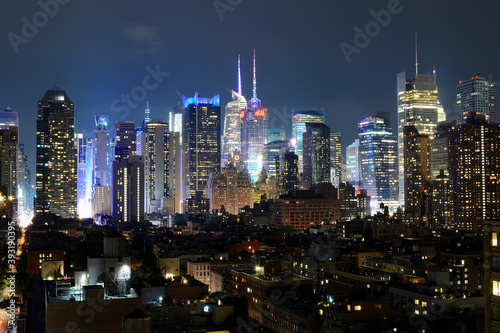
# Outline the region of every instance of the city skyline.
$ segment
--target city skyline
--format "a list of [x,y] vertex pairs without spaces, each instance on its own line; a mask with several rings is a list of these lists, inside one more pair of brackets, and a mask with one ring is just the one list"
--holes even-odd
[[[32,22],[33,15],[43,10],[36,2],[27,6],[11,3],[5,5],[11,14],[0,26],[6,32],[2,45],[5,50],[0,59],[9,64],[3,73],[11,82],[2,86],[4,107],[9,106],[26,120],[20,128],[20,143],[25,145],[28,157],[34,155],[36,97],[57,82],[75,101],[76,132],[85,133],[93,130],[93,115],[110,115],[110,122],[142,119],[146,101],[150,102],[152,118],[162,118],[166,121],[171,107],[177,103],[176,89],[188,96],[197,91],[206,97],[220,93],[222,106],[231,100],[230,90],[238,87],[235,71],[236,57],[241,53],[242,93],[247,97],[251,95],[252,63],[252,48],[256,49],[259,56],[259,97],[265,102],[270,114],[270,128],[286,127],[288,137],[291,124],[290,114],[292,108],[325,108],[326,124],[333,131],[342,131],[343,151],[356,137],[356,122],[369,112],[388,111],[395,120],[396,106],[394,94],[396,84],[395,75],[406,68],[410,78],[414,71],[414,31],[419,32],[419,73],[432,72],[434,65],[437,72],[440,101],[449,117],[454,113],[457,83],[479,73],[495,82],[499,67],[487,52],[476,52],[500,29],[499,24],[486,18],[480,26],[464,26],[461,22],[467,17],[496,10],[498,3],[464,4],[451,12],[447,3],[420,4],[400,2],[401,11],[391,16],[390,20],[368,44],[351,55],[349,64],[340,47],[342,41],[354,46],[355,26],[363,30],[368,23],[375,20],[371,12],[386,10],[388,2],[314,5],[297,2],[286,5],[286,15],[279,15],[285,3],[242,2],[220,15],[212,3],[200,4],[189,1],[181,4],[122,4],[116,11],[112,4],[89,3],[76,5],[73,1],[59,5],[56,13],[15,51],[7,35],[11,33],[22,37],[23,17]],[[202,45],[216,45],[216,54],[186,54],[186,48],[195,33]],[[88,28],[88,37],[79,36],[72,28],[74,23],[87,28],[86,13],[91,11],[97,17],[106,17],[109,21]],[[139,100],[131,99],[132,108],[120,100],[122,94],[131,95],[134,88],[136,93],[147,91]],[[260,27],[250,28],[250,23],[257,13],[269,24],[268,28]],[[453,51],[458,42],[456,35],[469,41],[469,47],[459,53]],[[188,15],[202,22],[204,29],[198,23],[180,28],[180,22],[187,19]],[[56,41],[67,35],[73,39],[59,45]],[[50,51],[36,52],[41,46],[50,45]],[[29,159],[30,169],[34,169],[34,160]],[[58,52],[65,48],[72,52]]]

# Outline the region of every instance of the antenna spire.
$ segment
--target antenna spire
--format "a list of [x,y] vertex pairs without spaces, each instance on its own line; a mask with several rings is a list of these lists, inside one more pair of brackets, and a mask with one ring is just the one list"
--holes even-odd
[[418,46],[417,42],[418,32],[415,32],[415,61],[416,77],[418,74]]
[[257,99],[257,94],[256,89],[257,91],[256,82],[256,64],[255,49],[253,49],[253,99]]
[[147,124],[149,123],[151,119],[150,118],[150,112],[149,103],[147,100],[147,103],[145,111],[145,118],[144,123]]
[[240,54],[238,54],[238,94],[241,95],[242,93],[241,76],[240,58]]

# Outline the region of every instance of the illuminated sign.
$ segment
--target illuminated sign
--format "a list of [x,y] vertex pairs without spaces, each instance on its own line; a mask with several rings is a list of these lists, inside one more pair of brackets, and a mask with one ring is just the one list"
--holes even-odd
[[244,118],[245,116],[245,110],[241,110],[240,114],[240,118]]
[[240,156],[238,155],[234,155],[234,157],[233,157],[235,161],[239,161],[240,160]]
[[299,116],[297,113],[294,117],[296,121],[297,119],[298,121]]
[[266,110],[264,109],[259,109],[255,110],[255,116],[258,117],[264,117],[266,112]]

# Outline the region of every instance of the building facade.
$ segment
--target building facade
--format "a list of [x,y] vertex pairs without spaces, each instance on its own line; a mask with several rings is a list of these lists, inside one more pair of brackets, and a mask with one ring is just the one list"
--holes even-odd
[[450,199],[452,210],[452,219],[455,223],[454,227],[458,229],[480,231],[483,220],[500,218],[500,125],[487,123],[485,115],[471,112],[466,119],[466,123],[455,126],[450,130],[449,143],[449,173]]
[[457,99],[456,103],[457,109],[457,118],[460,123],[465,123],[469,112],[474,112],[477,114],[484,114],[487,122],[495,123],[497,121],[496,116],[495,89],[496,91],[495,83],[489,81],[483,76],[479,75],[475,75],[470,78],[471,79],[460,81],[456,88],[457,94]]
[[306,130],[303,134],[303,186],[307,189],[314,185],[318,185],[331,182],[330,171],[331,166],[330,151],[330,131],[329,127],[321,123],[306,123]]
[[210,173],[214,173],[220,170],[221,142],[220,119],[220,96],[217,95],[212,98],[205,98],[199,97],[197,91],[193,97],[189,97],[183,96],[184,115],[183,128],[183,135],[184,173],[185,188],[184,198],[195,198],[199,192],[203,196],[207,184]]
[[359,152],[361,163],[361,172],[362,176],[361,183],[362,188],[367,190],[367,195],[371,197],[371,212],[379,211],[381,202],[394,212],[398,206],[398,179],[397,168],[398,164],[397,151],[397,141],[390,126],[390,114],[387,112],[378,112],[369,115],[358,122],[359,146]]
[[295,153],[297,154],[299,163],[299,172],[301,173],[303,169],[303,134],[306,129],[306,123],[325,123],[325,114],[324,109],[320,108],[316,109],[292,109],[292,144],[295,148]]

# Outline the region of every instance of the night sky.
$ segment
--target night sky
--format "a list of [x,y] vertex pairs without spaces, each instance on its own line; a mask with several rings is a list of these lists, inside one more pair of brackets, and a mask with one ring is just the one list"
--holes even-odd
[[[75,104],[76,131],[89,135],[94,128],[93,115],[110,115],[110,122],[143,119],[146,100],[150,102],[152,118],[162,118],[168,121],[168,112],[178,99],[177,90],[190,97],[197,91],[206,98],[220,93],[222,110],[231,97],[230,90],[237,89],[237,55],[241,53],[243,93],[250,100],[252,85],[252,50],[256,48],[258,96],[271,113],[270,127],[287,129],[287,136],[291,135],[291,108],[322,107],[326,112],[326,122],[332,131],[341,131],[343,150],[357,137],[357,122],[367,113],[378,111],[391,111],[391,126],[396,133],[396,74],[406,69],[413,78],[415,70],[414,33],[418,31],[419,72],[427,73],[436,68],[440,100],[449,116],[453,115],[456,83],[478,73],[500,82],[500,26],[498,1],[399,1],[368,1],[220,0],[106,1],[59,0],[57,9],[53,6],[56,0],[48,0],[50,15],[44,14],[38,1],[6,1],[1,3],[0,26],[1,68],[0,107],[10,106],[20,117],[20,141],[26,147],[34,182],[37,102],[56,83],[66,92]],[[349,64],[340,47],[342,41],[354,46],[355,26],[364,31],[366,26],[376,29],[371,11],[378,12],[389,7],[394,12],[379,31],[371,30],[370,41],[353,53]],[[130,100],[132,107],[120,101],[121,95],[130,95],[136,93]],[[34,22],[38,24],[37,32],[26,27]],[[157,81],[152,77],[144,77],[158,69]]]

